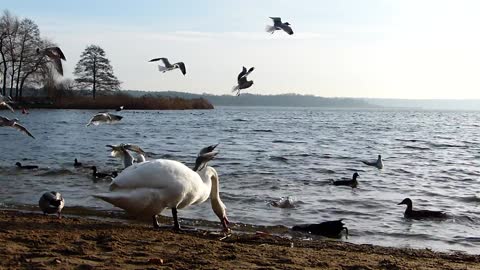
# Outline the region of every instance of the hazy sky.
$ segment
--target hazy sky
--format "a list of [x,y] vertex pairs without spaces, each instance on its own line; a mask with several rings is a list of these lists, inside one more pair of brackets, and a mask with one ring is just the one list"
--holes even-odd
[[[88,44],[97,44],[104,48],[124,89],[185,91],[196,93],[230,94],[242,66],[254,66],[255,70],[250,77],[255,83],[247,92],[264,94],[297,93],[333,97],[432,98],[480,98],[480,1],[447,0],[363,0],[278,0],[208,1],[86,0],[78,1],[54,0],[0,0],[0,6],[19,16],[31,18],[39,25],[42,35],[59,44],[66,56],[65,77],[70,78],[81,53]],[[163,74],[158,72],[156,64],[146,62],[153,57],[168,57],[172,62],[185,61],[188,73],[185,77],[177,70]],[[272,35],[264,31],[266,25],[271,23],[269,16],[278,16],[291,23],[295,34],[290,36],[283,32],[276,32]]]

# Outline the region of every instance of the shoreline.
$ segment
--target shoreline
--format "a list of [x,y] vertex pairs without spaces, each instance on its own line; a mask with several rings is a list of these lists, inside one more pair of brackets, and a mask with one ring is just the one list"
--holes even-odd
[[309,240],[293,239],[274,235],[249,233],[235,231],[225,239],[220,229],[213,231],[199,229],[194,232],[176,233],[169,229],[155,230],[148,224],[131,223],[124,220],[113,218],[106,220],[90,218],[86,216],[67,216],[61,219],[36,213],[11,210],[0,210],[0,269],[24,268],[45,269],[128,269],[162,268],[171,269],[244,269],[260,268],[267,269],[406,269],[480,269],[480,255],[470,255],[462,253],[445,253],[419,249],[384,247],[366,244],[360,245],[341,241],[327,240]]

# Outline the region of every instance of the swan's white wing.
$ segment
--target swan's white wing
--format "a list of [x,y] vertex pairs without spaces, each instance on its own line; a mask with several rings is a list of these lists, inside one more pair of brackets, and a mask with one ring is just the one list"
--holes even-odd
[[[157,202],[157,198],[161,192],[163,198],[168,199],[169,193],[154,189],[139,188],[141,189],[122,190],[115,192],[96,194],[92,196],[103,200],[127,211],[138,216],[142,216],[149,215],[153,213],[159,213],[166,207],[169,205],[159,205],[152,202]],[[152,206],[158,209],[150,209]]]
[[115,191],[117,190],[143,188],[165,189],[172,193],[181,192],[185,192],[194,188],[195,186],[203,183],[199,175],[195,172],[181,163],[176,161],[170,160],[158,159],[135,164],[122,171],[112,182],[109,189]]

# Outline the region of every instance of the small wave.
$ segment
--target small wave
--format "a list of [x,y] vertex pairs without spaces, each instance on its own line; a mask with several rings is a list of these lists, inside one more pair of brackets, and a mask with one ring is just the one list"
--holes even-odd
[[405,142],[421,142],[421,140],[411,139],[401,139],[397,138],[394,140]]
[[429,142],[427,143],[433,147],[440,148],[468,148],[467,146],[463,145],[452,144],[444,143],[437,143]]
[[288,159],[284,157],[280,156],[272,156],[268,158],[273,161],[277,161],[285,163],[288,163]]
[[278,200],[272,201],[269,202],[268,205],[279,208],[296,208],[298,202],[293,198],[289,196],[287,197],[283,197]]
[[237,119],[233,119],[232,121],[239,122],[246,122],[249,120],[238,118]]
[[37,176],[55,176],[66,175],[73,174],[75,173],[67,169],[55,169],[53,170],[49,170],[45,172],[37,174]]
[[303,144],[307,142],[298,141],[294,141],[282,140],[273,140],[272,143],[278,143],[293,144]]
[[430,148],[429,147],[415,146],[410,145],[407,145],[403,147],[409,149],[422,150],[430,150]]
[[467,202],[476,202],[480,203],[480,194],[476,194],[474,195],[462,197],[459,198],[460,201]]
[[274,131],[270,129],[255,129],[252,131],[257,132],[263,132],[270,133]]

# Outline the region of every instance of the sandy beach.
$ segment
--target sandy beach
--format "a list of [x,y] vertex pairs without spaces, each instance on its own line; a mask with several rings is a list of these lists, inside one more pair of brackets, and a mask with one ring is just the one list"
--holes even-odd
[[480,255],[450,254],[422,250],[391,248],[368,245],[358,245],[337,241],[319,240],[305,241],[260,234],[250,234],[235,232],[225,239],[222,234],[208,231],[201,231],[176,233],[168,229],[154,230],[147,224],[129,224],[122,220],[102,220],[83,217],[74,217],[68,216],[58,220],[55,216],[44,216],[40,214],[3,210],[0,214],[0,269],[7,269],[347,269],[351,270],[370,269],[480,269]]

